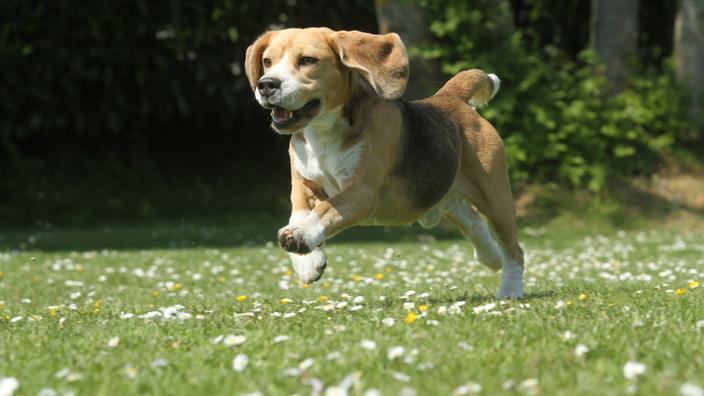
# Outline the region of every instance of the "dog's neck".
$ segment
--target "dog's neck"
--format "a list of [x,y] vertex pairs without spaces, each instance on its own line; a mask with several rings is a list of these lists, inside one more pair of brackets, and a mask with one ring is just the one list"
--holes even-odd
[[338,107],[333,109],[328,110],[309,123],[303,130],[294,136],[294,142],[297,140],[303,140],[315,151],[320,151],[317,149],[324,149],[331,145],[337,145],[346,139],[346,136],[350,134],[351,127],[346,117],[344,117],[342,107]]
[[320,115],[308,125],[299,133],[293,136],[295,140],[302,139],[316,151],[334,146],[342,148],[358,140],[370,121],[371,110],[376,106],[381,99],[375,95],[370,95],[367,91],[360,89],[352,93],[346,104],[326,111]]

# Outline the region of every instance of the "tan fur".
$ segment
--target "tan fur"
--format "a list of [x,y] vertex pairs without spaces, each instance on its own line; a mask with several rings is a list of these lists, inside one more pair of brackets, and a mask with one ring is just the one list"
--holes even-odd
[[[397,100],[405,88],[408,71],[408,60],[403,44],[396,34],[374,35],[358,32],[335,32],[324,28],[292,29],[266,33],[247,50],[246,71],[253,89],[268,69],[262,65],[262,57],[276,64],[287,54],[292,76],[301,84],[301,103],[316,97],[323,103],[315,119],[339,111],[344,119],[335,121],[329,130],[308,130],[311,124],[277,132],[291,134],[292,184],[291,198],[293,213],[309,211],[316,216],[306,219],[319,221],[326,239],[349,227],[359,224],[404,224],[416,221],[434,210],[444,210],[444,217],[463,229],[463,220],[442,205],[453,193],[472,206],[463,211],[471,215],[474,207],[485,216],[498,237],[505,252],[519,264],[523,266],[523,254],[516,237],[515,210],[507,173],[506,156],[501,139],[496,130],[469,105],[467,101],[486,102],[495,92],[492,80],[482,70],[470,70],[459,73],[434,95],[417,103],[430,109],[461,129],[460,144],[446,147],[446,157],[459,159],[456,169],[434,169],[432,163],[428,163],[428,171],[454,174],[454,180],[449,187],[446,197],[427,207],[418,206],[419,197],[411,194],[414,175],[400,178],[397,166],[402,160],[404,120],[401,106]],[[348,177],[335,178],[328,175],[317,180],[306,180],[295,167],[295,147],[307,144],[305,135],[314,133],[338,137],[340,155],[356,147],[361,147],[355,166]],[[307,246],[299,225],[290,224],[280,231],[279,238],[283,247],[293,253],[307,253],[317,246]],[[294,64],[300,55],[317,57],[318,61],[313,67],[298,67]],[[337,192],[327,191],[321,186],[326,183],[334,186]]]

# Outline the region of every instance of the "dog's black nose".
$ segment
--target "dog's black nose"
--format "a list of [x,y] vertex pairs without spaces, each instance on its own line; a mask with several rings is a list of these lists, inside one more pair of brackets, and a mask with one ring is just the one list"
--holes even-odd
[[260,79],[257,84],[257,88],[261,96],[268,97],[272,95],[276,90],[280,88],[282,82],[280,79],[276,78],[269,77],[265,77]]

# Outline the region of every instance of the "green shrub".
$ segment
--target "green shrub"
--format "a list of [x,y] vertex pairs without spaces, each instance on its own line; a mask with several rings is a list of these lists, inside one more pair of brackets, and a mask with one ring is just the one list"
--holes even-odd
[[443,70],[449,76],[467,68],[479,68],[498,74],[503,81],[499,95],[487,108],[480,110],[497,128],[504,138],[513,179],[523,181],[557,181],[573,186],[586,186],[595,191],[602,189],[609,178],[616,176],[652,173],[686,130],[682,90],[676,85],[668,63],[660,70],[654,67],[642,67],[636,70],[625,90],[615,96],[609,95],[609,86],[597,56],[590,50],[583,50],[574,57],[551,42],[560,42],[559,38],[549,39],[545,47],[535,38],[541,34],[530,28],[513,29],[511,9],[495,7],[509,2],[445,0],[441,2],[422,2],[431,19],[431,30],[437,39],[431,46],[411,49],[413,54],[443,61]]

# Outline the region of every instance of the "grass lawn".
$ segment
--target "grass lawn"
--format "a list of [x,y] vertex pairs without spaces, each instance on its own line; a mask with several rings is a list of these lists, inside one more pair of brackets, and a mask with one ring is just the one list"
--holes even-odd
[[356,229],[328,243],[329,266],[322,280],[305,288],[293,277],[287,255],[272,243],[278,223],[253,218],[220,225],[187,224],[80,229],[49,229],[0,232],[0,376],[18,379],[17,395],[74,393],[78,395],[166,394],[170,395],[247,394],[399,395],[500,394],[554,395],[701,394],[704,383],[704,228],[693,226],[686,229],[590,229],[567,225],[523,229],[522,240],[527,255],[526,298],[519,301],[496,301],[491,297],[498,290],[499,276],[476,263],[471,245],[449,230],[426,231],[416,228]]

